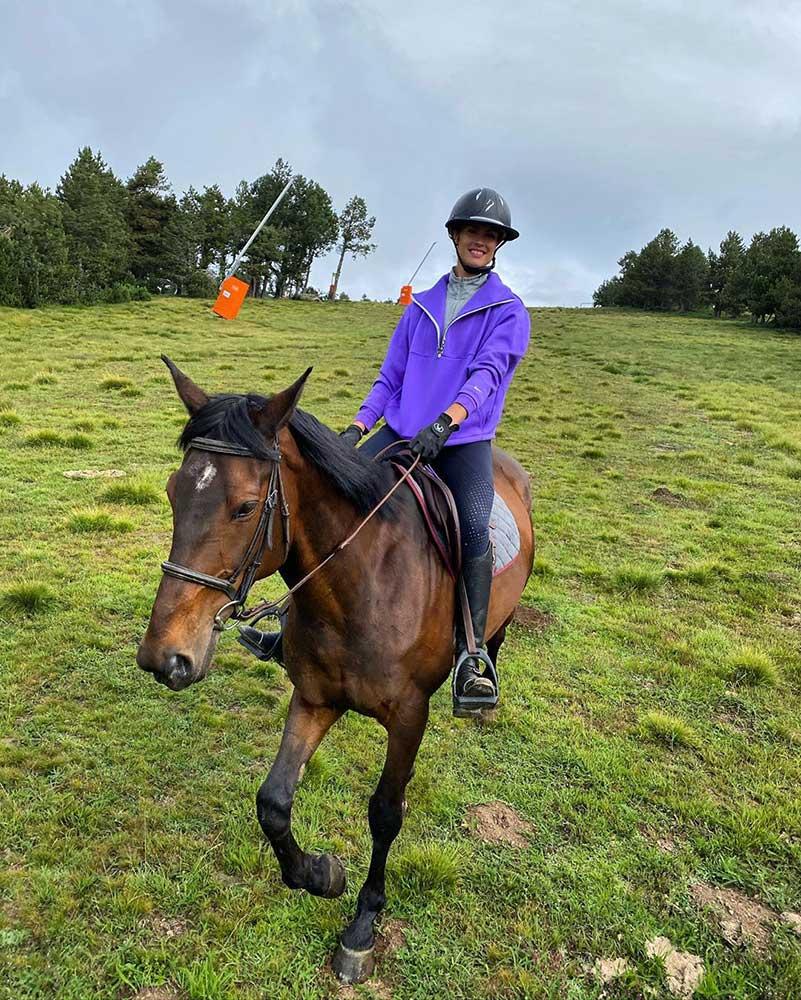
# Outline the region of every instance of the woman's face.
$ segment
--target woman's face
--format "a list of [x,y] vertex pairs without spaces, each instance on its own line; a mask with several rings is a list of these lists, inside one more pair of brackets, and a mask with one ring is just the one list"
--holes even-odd
[[480,223],[468,223],[462,227],[456,237],[456,244],[459,255],[462,261],[475,267],[485,267],[490,264],[500,241],[498,230],[491,226]]

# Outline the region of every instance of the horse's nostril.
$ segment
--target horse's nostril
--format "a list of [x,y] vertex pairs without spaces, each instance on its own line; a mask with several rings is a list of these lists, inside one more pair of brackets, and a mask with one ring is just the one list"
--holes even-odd
[[166,666],[165,674],[173,679],[181,681],[185,680],[191,676],[192,670],[192,662],[190,658],[182,654],[171,654],[168,660]]

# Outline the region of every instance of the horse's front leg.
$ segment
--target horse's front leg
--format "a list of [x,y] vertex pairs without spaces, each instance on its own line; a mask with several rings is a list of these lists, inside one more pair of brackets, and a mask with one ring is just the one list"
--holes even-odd
[[274,851],[280,866],[284,883],[292,889],[303,888],[315,895],[333,898],[342,894],[346,884],[345,871],[339,859],[329,854],[309,854],[301,850],[294,838],[291,828],[291,812],[296,787],[303,769],[332,725],[342,715],[342,710],[330,707],[317,707],[305,702],[296,690],[292,697],[279,751],[268,776],[257,793],[257,813],[260,824]]
[[405,807],[404,792],[413,772],[414,763],[428,718],[428,700],[421,697],[415,704],[405,706],[388,728],[387,756],[380,780],[369,804],[369,822],[373,843],[369,872],[359,894],[356,916],[343,934],[333,959],[333,968],[338,977],[345,982],[361,982],[370,976],[374,967],[375,921],[385,904],[385,874],[387,857],[392,843],[401,829]]

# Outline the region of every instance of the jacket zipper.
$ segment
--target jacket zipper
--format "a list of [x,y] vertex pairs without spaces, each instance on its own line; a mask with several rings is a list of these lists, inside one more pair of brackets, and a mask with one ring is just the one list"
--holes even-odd
[[445,329],[439,342],[437,357],[440,358],[444,351],[447,335],[447,333],[454,323],[461,319],[498,305],[511,303],[515,300],[512,298],[504,300],[500,300],[496,302],[490,303],[476,309],[457,315]]

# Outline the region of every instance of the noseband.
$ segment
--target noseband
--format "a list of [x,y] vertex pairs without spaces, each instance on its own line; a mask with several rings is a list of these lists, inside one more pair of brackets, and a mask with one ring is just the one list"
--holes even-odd
[[[215,614],[214,629],[219,632],[226,627],[221,616],[227,609],[232,608],[227,620],[240,621],[248,594],[254,582],[265,551],[272,551],[275,515],[276,509],[280,506],[284,532],[284,561],[288,555],[290,544],[290,513],[285,497],[281,472],[281,454],[276,436],[273,448],[266,449],[264,454],[256,454],[249,449],[232,443],[208,438],[199,437],[192,440],[189,446],[196,450],[270,461],[272,465],[266,493],[253,536],[238,565],[228,579],[209,575],[180,564],[167,561],[163,562],[161,567],[164,574],[178,579],[223,592],[230,600]],[[237,587],[236,582],[241,573],[241,581]]]

